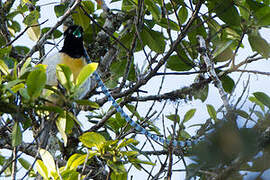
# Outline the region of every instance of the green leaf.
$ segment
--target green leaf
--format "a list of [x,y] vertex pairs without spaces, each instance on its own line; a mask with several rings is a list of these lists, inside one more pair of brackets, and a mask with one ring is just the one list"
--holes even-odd
[[269,108],[270,108],[270,97],[264,93],[262,92],[257,92],[253,93],[257,100],[258,100],[262,103]]
[[140,33],[142,40],[144,44],[145,45],[146,45],[152,50],[158,53],[163,53],[165,49],[165,40],[163,34],[159,32],[152,30],[145,26],[144,27],[141,33]]
[[68,8],[68,3],[61,3],[61,4],[54,6],[54,11],[57,18],[58,18],[64,14],[66,9]]
[[7,65],[6,65],[4,61],[0,60],[0,70],[4,75],[8,75],[9,74],[9,70]]
[[168,58],[167,67],[168,68],[175,71],[187,71],[191,69],[192,67],[192,66],[188,64],[181,59],[176,55],[173,55]]
[[37,170],[40,175],[47,180],[48,179],[49,179],[48,175],[48,171],[47,168],[41,160],[37,160],[36,165]]
[[[118,78],[123,77],[124,71],[125,73],[125,68],[127,63],[127,59],[125,58],[121,59],[123,58],[120,57],[119,61],[117,61],[113,62],[110,68],[112,74],[114,78],[118,80]],[[132,60],[129,73],[128,78],[128,80],[133,81],[137,80],[136,79],[134,64],[133,60]]]
[[181,24],[184,24],[187,19],[188,15],[188,11],[186,7],[184,6],[182,6],[179,10],[178,14],[179,20]]
[[67,136],[65,132],[66,126],[66,117],[63,117],[59,116],[56,121],[56,125],[58,130],[59,131],[64,142],[64,145],[66,148],[67,144],[67,140],[68,140]]
[[251,10],[256,12],[257,11],[265,6],[263,3],[257,2],[257,0],[246,0],[246,2]]
[[227,76],[222,76],[220,79],[222,83],[223,89],[224,87],[225,92],[230,93],[231,93],[235,85],[234,80],[228,76],[226,75]]
[[122,0],[122,11],[127,12],[129,12],[135,9],[136,9],[137,5],[138,7],[137,1],[129,0]]
[[[90,20],[84,13],[81,9],[82,8],[77,7],[75,10],[76,13],[72,13],[72,17],[75,23],[76,24],[82,26],[84,31],[86,31],[90,25]],[[88,14],[92,14],[94,11],[94,7],[95,7],[93,3],[94,2],[88,1],[82,1],[81,4]]]
[[185,141],[187,139],[191,137],[189,133],[186,131],[182,129],[183,130],[180,130],[179,136],[177,140],[181,141]]
[[[19,54],[27,54],[30,50],[28,47],[24,46],[16,46],[14,47]],[[29,59],[29,58],[28,57],[28,59]],[[30,59],[31,59],[31,58],[30,57]]]
[[135,157],[140,154],[139,153],[138,151],[121,151],[121,156],[130,156],[127,158],[131,157]]
[[155,166],[156,164],[149,161],[141,160],[137,158],[135,159],[134,159],[131,161],[132,163],[135,162],[139,164],[145,164]]
[[242,117],[246,119],[249,119],[250,117],[248,113],[242,110],[236,110],[236,113]]
[[97,68],[98,67],[98,63],[90,63],[83,67],[78,76],[76,80],[76,86],[79,87],[84,83]]
[[[57,30],[54,30],[52,34],[48,39],[56,39],[61,37],[62,36],[62,32],[56,29]],[[43,27],[41,31],[42,33],[43,34],[44,34],[48,32],[51,28],[49,27],[44,27],[44,29]]]
[[180,116],[176,114],[170,114],[172,115],[167,115],[166,118],[170,120],[175,121],[179,123],[180,121]]
[[83,179],[84,176],[80,176],[82,175],[78,172],[74,170],[67,170],[61,171],[61,169],[60,167],[61,177],[62,179],[65,180],[76,180]]
[[249,21],[250,12],[246,4],[246,2],[242,2],[242,3],[243,4],[238,6],[240,13],[241,17],[247,21]]
[[30,99],[30,97],[27,92],[27,88],[23,88],[19,90],[20,95],[22,96],[24,100],[29,101]]
[[187,71],[191,69],[193,67],[187,64],[181,59],[176,55],[171,55],[173,56],[170,56],[167,63],[167,67],[172,70],[177,71]]
[[265,107],[262,102],[261,102],[255,97],[249,97],[249,99],[250,101],[256,103],[254,104],[259,105],[263,112],[264,110],[265,112]]
[[219,42],[217,45],[215,50],[213,54],[213,59],[214,57],[216,62],[221,62],[231,59],[233,55],[233,52],[231,48],[230,47],[230,46],[233,42],[233,40],[229,40],[225,42]]
[[205,27],[201,25],[206,21],[204,21],[200,18],[196,18],[190,28],[193,30],[191,31],[189,31],[188,34],[188,38],[190,42],[189,41],[189,46],[197,46],[197,35],[200,35],[204,37],[204,39],[207,39],[207,35]]
[[20,31],[21,29],[21,28],[20,24],[16,21],[11,20],[11,24],[12,23],[9,27],[13,29],[15,32],[15,33]]
[[59,81],[65,88],[66,90],[70,91],[72,89],[73,85],[73,76],[72,72],[68,66],[64,64],[58,64],[56,67],[56,74]]
[[98,109],[100,106],[96,103],[89,100],[83,99],[79,99],[81,100],[75,100],[76,103],[80,105],[89,106],[92,108]]
[[20,158],[18,159],[20,163],[24,169],[29,170],[31,168],[31,164],[26,160],[24,158]]
[[190,120],[194,115],[196,111],[196,109],[190,109],[189,112],[188,110],[184,116],[183,122],[181,123],[184,123]]
[[4,46],[6,43],[6,41],[4,35],[0,34],[0,46]]
[[161,17],[161,13],[160,9],[156,4],[154,1],[150,0],[144,0],[144,4],[145,2],[146,7],[151,13],[151,14],[155,20],[159,20]]
[[4,58],[4,57],[9,55],[11,51],[12,47],[13,46],[7,46],[9,47],[1,48],[0,49],[0,58]]
[[58,115],[63,115],[64,111],[62,108],[55,106],[45,106],[39,105],[41,106],[36,107],[36,110],[39,110],[53,112],[60,114]]
[[208,95],[208,93],[209,87],[207,83],[205,86],[198,88],[196,91],[195,90],[193,95],[195,99],[199,99],[203,102],[207,99]]
[[217,118],[216,115],[217,113],[215,109],[212,105],[208,104],[207,105],[207,109],[208,113],[212,119],[216,122],[217,122]]
[[97,133],[93,132],[86,132],[88,133],[84,133],[81,137],[80,135],[79,139],[86,147],[90,148],[94,146],[96,146],[98,148],[102,146],[106,141],[106,139],[101,135]]
[[248,35],[248,39],[250,44],[253,51],[256,51],[263,56],[263,57],[268,58],[270,54],[270,47],[267,41],[261,37],[259,33],[257,32],[258,33],[254,32],[256,33],[252,33]]
[[214,12],[216,12],[217,16],[223,21],[227,24],[235,26],[239,26],[240,24],[240,16],[238,12],[236,7],[234,5],[233,1],[229,0],[225,1],[214,0],[209,3],[209,9],[213,9]]
[[14,147],[20,145],[22,141],[22,134],[19,123],[17,122],[15,122],[12,130],[12,146]]
[[67,112],[66,115],[67,121],[73,120],[75,122],[81,127],[84,126],[79,122],[81,121],[78,121],[77,117],[75,115],[74,116],[72,112]]
[[[164,18],[160,19],[160,21],[155,22],[162,27],[167,29],[171,28],[170,29],[177,31],[181,30],[180,29],[177,23],[176,23],[170,19],[169,19]],[[148,24],[154,21],[146,21],[149,22]]]
[[31,25],[37,24],[38,20],[40,16],[40,15],[39,11],[35,10],[33,11],[31,11],[29,15],[28,15],[24,18],[23,23],[28,26],[33,26]]
[[49,177],[52,177],[52,174],[57,173],[54,159],[52,155],[46,150],[44,149],[40,149],[39,151],[41,158],[43,162],[47,168]]
[[27,88],[27,92],[30,97],[32,100],[38,98],[41,93],[46,83],[46,77],[45,66],[43,65],[39,65],[38,67],[44,66],[44,68],[42,68],[36,69],[29,73],[29,74],[26,81]]
[[125,107],[126,105],[127,109],[139,119],[141,119],[141,118],[135,106],[131,104],[126,104]]
[[269,26],[270,24],[270,7],[268,6],[264,6],[266,7],[261,8],[257,11],[256,12],[255,14],[258,20],[257,24],[261,26]]
[[126,121],[122,118],[121,117],[119,113],[117,113],[115,114],[119,117],[117,118],[112,118],[114,117],[109,118],[109,119],[106,123],[107,126],[108,124],[108,127],[112,129],[117,135],[123,126],[124,127],[126,125]]

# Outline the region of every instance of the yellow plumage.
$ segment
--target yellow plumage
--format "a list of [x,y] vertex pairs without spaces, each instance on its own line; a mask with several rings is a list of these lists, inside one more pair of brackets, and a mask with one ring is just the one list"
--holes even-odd
[[[62,49],[57,53],[49,57],[44,59],[43,64],[47,65],[46,73],[47,75],[47,82],[46,84],[53,86],[57,86],[58,83],[56,73],[56,68],[58,64],[64,64],[68,66],[73,74],[73,80],[75,84],[76,80],[76,79],[82,69],[87,63],[84,57],[83,39],[82,28],[79,26],[71,26],[65,31],[64,36],[65,40],[64,41],[64,45]],[[79,99],[85,96],[88,91],[89,91],[90,87],[90,79],[89,77],[76,93],[75,98]],[[50,100],[54,102],[57,102],[57,98],[56,100],[54,96],[53,99],[49,97],[49,101]]]

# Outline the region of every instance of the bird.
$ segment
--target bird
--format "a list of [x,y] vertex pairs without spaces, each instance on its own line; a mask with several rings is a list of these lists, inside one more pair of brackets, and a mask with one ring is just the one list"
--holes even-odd
[[[46,69],[47,80],[46,83],[47,85],[56,86],[58,85],[58,82],[56,74],[56,68],[58,64],[64,64],[68,66],[73,74],[73,81],[75,82],[80,72],[85,65],[87,65],[87,61],[86,61],[84,48],[83,41],[83,28],[80,26],[76,25],[72,25],[67,28],[64,33],[64,41],[62,49],[58,52],[48,57],[43,60],[42,64],[47,66]],[[90,88],[90,78],[88,78],[84,84],[80,88],[78,93],[77,98],[80,99],[86,95]],[[59,100],[53,98],[47,98],[51,101],[55,103]]]

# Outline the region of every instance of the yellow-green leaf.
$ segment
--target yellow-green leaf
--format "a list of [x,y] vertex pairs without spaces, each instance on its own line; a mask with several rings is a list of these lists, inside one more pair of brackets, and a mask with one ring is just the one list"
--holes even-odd
[[[72,13],[72,17],[75,23],[76,24],[82,26],[82,28],[83,28],[85,32],[87,28],[88,28],[90,24],[90,20],[85,14],[82,10],[82,9],[78,7],[75,9],[76,13]],[[90,3],[94,4],[90,1],[83,1],[82,0],[81,5],[84,7],[88,14],[92,13],[90,12],[88,8],[85,7],[89,6],[87,5],[92,6],[88,4],[92,4]],[[84,3],[85,2],[87,3]]]
[[27,68],[30,64],[32,59],[31,58],[27,58],[21,69],[19,73],[20,73],[20,76],[24,74],[26,72]]
[[76,86],[79,87],[86,81],[93,72],[97,69],[98,65],[98,63],[91,63],[89,64],[88,64],[85,66],[83,68],[80,72],[76,80]]
[[207,109],[208,113],[212,119],[216,122],[217,122],[216,111],[214,107],[212,105],[208,104],[207,105]]
[[[68,169],[72,170],[77,168],[80,165],[84,163],[87,157],[87,156],[85,153],[84,155],[80,154],[73,154],[68,160],[67,165],[67,169]],[[97,152],[91,151],[89,154],[88,159],[92,158],[93,156],[97,154]]]
[[18,93],[16,92],[23,88],[25,88],[25,84],[24,83],[20,83],[16,85],[11,88],[11,89],[14,93]]
[[187,112],[186,113],[184,116],[184,118],[183,123],[184,123],[191,119],[194,115],[196,111],[196,109],[191,109]]
[[71,90],[71,89],[73,86],[73,75],[71,70],[67,65],[63,64],[58,64],[56,67],[56,74],[59,81],[67,90]]
[[48,175],[48,171],[47,168],[41,160],[37,160],[36,165],[37,170],[40,175],[45,179],[49,179]]
[[64,142],[64,145],[66,148],[67,144],[67,136],[65,132],[66,126],[66,118],[64,117],[60,117],[62,116],[58,117],[56,121],[56,125],[58,129],[58,131],[59,131]]
[[157,2],[156,4],[153,0],[145,0],[144,2],[146,6],[146,7],[151,13],[151,14],[155,20],[159,20],[161,17],[161,11],[159,7],[157,6]]
[[134,139],[130,138],[131,139],[125,139],[116,147],[119,149],[126,146],[130,144],[135,144],[139,142]]
[[127,180],[127,172],[123,173],[120,174],[115,171],[114,170],[111,174],[110,178],[112,179],[110,180]]
[[35,26],[28,28],[27,31],[28,36],[31,40],[36,42],[37,41],[39,40],[41,33],[40,26]]
[[46,78],[47,80],[46,73],[43,69],[39,68],[38,68],[29,73],[29,74],[26,81],[27,88],[27,92],[29,96],[33,99],[38,98],[41,93],[46,83]]
[[31,11],[29,15],[28,15],[24,18],[23,23],[27,25],[27,26],[31,26],[35,24],[39,24],[37,23],[40,16],[40,14],[38,10],[33,10],[35,11]]
[[82,143],[86,146],[90,148],[94,146],[99,147],[105,142],[106,142],[106,139],[101,135],[97,133],[93,132],[89,132],[85,133],[79,138]]
[[8,67],[3,60],[0,60],[0,70],[4,75],[8,75],[9,74],[9,70]]
[[49,152],[44,149],[40,149],[39,152],[43,162],[47,168],[48,172],[48,176],[51,177],[53,173],[54,173],[58,172],[56,170],[55,162],[53,157]]
[[96,103],[89,100],[81,99],[79,100],[75,100],[76,103],[80,105],[89,106],[92,108],[97,108],[95,109],[99,108],[99,105]]

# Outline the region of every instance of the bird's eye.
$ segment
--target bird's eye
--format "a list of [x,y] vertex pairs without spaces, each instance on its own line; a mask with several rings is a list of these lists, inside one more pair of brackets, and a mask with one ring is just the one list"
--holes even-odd
[[77,28],[73,33],[73,34],[76,38],[80,38],[82,36],[81,32],[79,28]]

